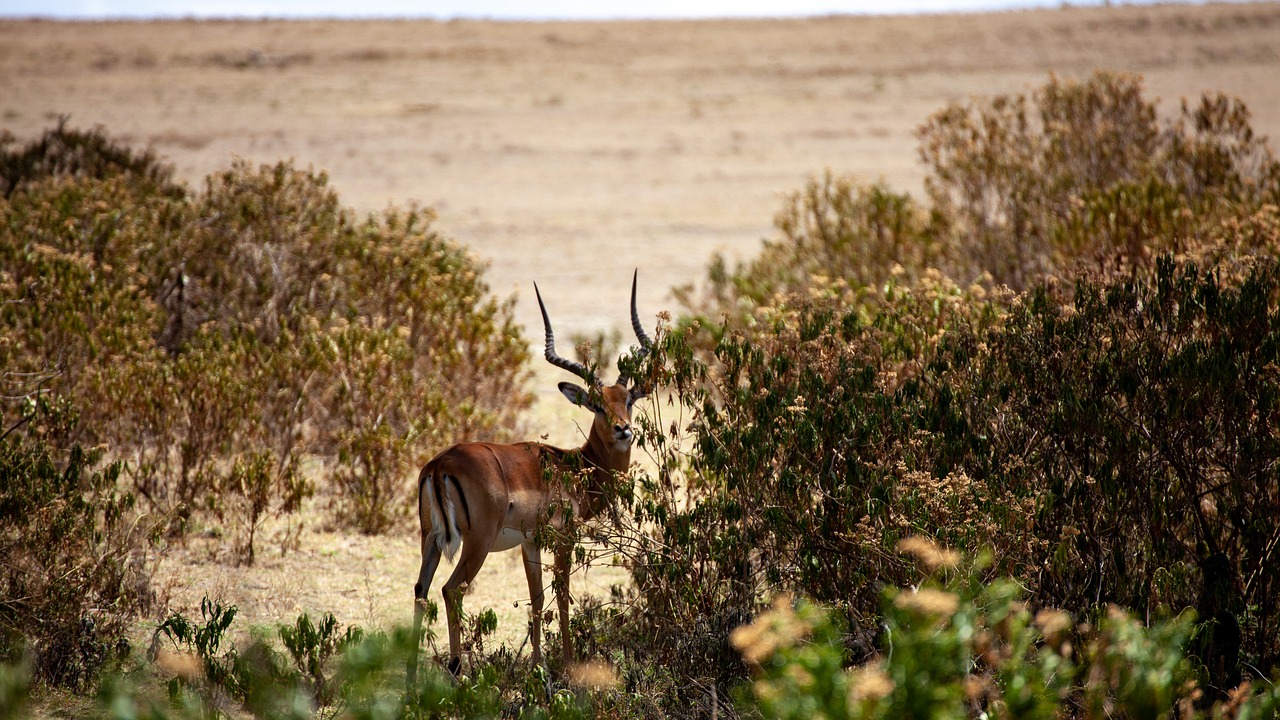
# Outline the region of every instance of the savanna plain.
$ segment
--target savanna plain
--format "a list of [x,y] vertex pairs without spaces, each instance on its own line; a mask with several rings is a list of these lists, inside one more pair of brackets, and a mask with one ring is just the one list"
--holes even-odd
[[[969,99],[1031,91],[1051,78],[1086,78],[1099,69],[1134,73],[1168,119],[1209,89],[1244,100],[1258,135],[1280,136],[1280,3],[1078,7],[983,14],[700,21],[542,22],[382,20],[79,22],[0,20],[0,127],[24,143],[57,124],[102,131],[126,145],[151,149],[195,189],[240,157],[254,166],[287,160],[325,174],[341,202],[360,214],[417,206],[434,212],[433,230],[459,243],[485,267],[483,279],[498,299],[515,298],[514,316],[532,350],[531,404],[519,420],[522,436],[567,446],[580,443],[591,419],[554,389],[564,374],[540,361],[541,323],[531,284],[537,281],[561,338],[620,330],[628,343],[629,280],[639,270],[639,313],[651,329],[660,311],[677,312],[672,287],[704,284],[712,255],[745,262],[758,255],[787,196],[828,171],[920,196],[925,176],[917,130],[934,112]],[[333,613],[339,622],[373,628],[408,622],[419,559],[417,522],[410,514],[379,534],[360,533],[331,518],[322,481],[301,512],[263,525],[255,562],[245,565],[216,528],[175,539],[152,561],[161,610],[139,624],[141,637],[173,610],[198,615],[203,597],[235,604],[246,625],[288,622],[301,612]],[[491,556],[466,600],[469,612],[492,606],[498,613],[497,643],[524,646],[527,594],[518,552]],[[604,595],[627,575],[604,560],[574,575],[573,593]],[[402,502],[411,504],[417,467],[403,467]]]

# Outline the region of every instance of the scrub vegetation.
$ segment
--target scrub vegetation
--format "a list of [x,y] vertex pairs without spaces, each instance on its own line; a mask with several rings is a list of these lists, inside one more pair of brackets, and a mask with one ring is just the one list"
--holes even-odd
[[[174,184],[164,167],[99,135],[58,127],[33,146],[6,145],[0,168],[4,395],[4,597],[0,710],[21,712],[31,691],[94,694],[91,711],[109,717],[1273,717],[1280,706],[1280,435],[1280,166],[1241,101],[1209,91],[1166,121],[1135,76],[1107,72],[941,108],[917,132],[927,177],[923,199],[827,173],[785,200],[774,237],[747,263],[712,259],[705,284],[679,289],[680,306],[633,375],[661,392],[640,407],[638,446],[653,462],[618,481],[609,511],[578,534],[580,557],[612,556],[631,576],[606,597],[577,597],[570,628],[582,657],[534,668],[519,649],[489,642],[496,621],[488,611],[466,618],[468,655],[456,682],[439,666],[433,621],[421,640],[402,628],[343,628],[330,615],[234,634],[235,608],[209,599],[197,619],[154,606],[146,557],[198,528],[223,527],[239,561],[251,562],[260,517],[291,512],[319,483],[331,489],[333,521],[376,533],[398,522],[411,453],[454,439],[509,436],[524,408],[526,344],[465,253],[433,232],[427,211],[392,211],[357,221],[320,176],[287,165],[230,168],[197,192]],[[405,688],[406,655],[419,639],[438,662]],[[129,646],[130,620],[146,614],[162,619],[147,651]]]

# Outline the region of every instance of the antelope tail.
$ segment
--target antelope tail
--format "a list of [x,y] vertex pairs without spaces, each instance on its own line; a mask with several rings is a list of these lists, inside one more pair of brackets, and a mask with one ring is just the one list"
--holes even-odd
[[448,560],[452,561],[462,543],[462,539],[457,520],[457,511],[454,501],[446,491],[445,482],[447,477],[437,472],[432,463],[423,468],[419,483],[419,511],[429,517],[430,530],[424,534],[423,541],[424,552],[430,543],[434,543]]

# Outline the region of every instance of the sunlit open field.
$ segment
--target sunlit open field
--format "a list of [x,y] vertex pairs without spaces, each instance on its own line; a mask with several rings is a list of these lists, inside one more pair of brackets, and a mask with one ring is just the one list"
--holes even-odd
[[[75,127],[101,126],[119,140],[156,149],[194,187],[237,157],[264,163],[286,158],[327,172],[344,202],[361,212],[414,204],[435,208],[438,229],[489,263],[489,284],[498,295],[519,294],[518,315],[536,344],[540,328],[531,282],[539,282],[561,334],[626,327],[628,279],[640,268],[640,309],[647,319],[672,306],[669,287],[699,280],[713,252],[747,258],[768,235],[781,197],[827,169],[918,193],[922,180],[913,131],[934,111],[972,96],[1030,90],[1052,73],[1071,78],[1102,68],[1142,73],[1147,91],[1172,115],[1182,99],[1216,89],[1245,99],[1260,133],[1280,137],[1280,3],[1029,11],[989,15],[700,22],[504,23],[470,21],[61,23],[0,21],[0,127],[25,140],[66,116]],[[300,611],[333,611],[343,623],[373,625],[408,619],[418,560],[417,529],[407,525],[385,536],[369,537],[327,528],[323,492],[309,512],[298,551],[265,553],[253,568],[236,567],[218,554],[218,543],[197,537],[160,564],[160,584],[176,608],[195,609],[205,594],[236,602],[251,623],[287,620]],[[524,581],[516,554],[491,557],[467,606],[499,609],[501,635],[518,646],[524,636]],[[528,425],[558,444],[578,443],[587,420],[554,391],[559,371],[538,368],[539,404]],[[588,575],[597,586],[621,575],[599,567]]]

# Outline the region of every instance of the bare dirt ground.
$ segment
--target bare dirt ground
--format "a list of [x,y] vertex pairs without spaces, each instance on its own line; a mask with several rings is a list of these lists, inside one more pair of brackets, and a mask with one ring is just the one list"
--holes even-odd
[[[519,317],[535,340],[541,331],[530,283],[539,281],[561,335],[626,326],[627,281],[632,268],[641,268],[640,306],[647,318],[671,306],[669,287],[699,280],[712,252],[748,258],[768,234],[781,197],[828,168],[918,194],[922,180],[913,131],[934,111],[972,96],[1025,91],[1044,83],[1049,73],[1080,78],[1099,68],[1138,72],[1167,115],[1177,112],[1179,101],[1213,89],[1244,98],[1260,134],[1280,136],[1280,3],[1044,10],[972,15],[682,22],[532,23],[400,21],[76,22],[0,21],[0,127],[26,140],[65,116],[77,127],[103,126],[114,137],[159,151],[194,188],[237,156],[259,164],[286,159],[327,172],[344,202],[362,213],[415,202],[438,210],[437,229],[491,264],[488,279],[497,295],[520,294]],[[175,606],[191,610],[205,594],[237,603],[251,623],[285,622],[301,611],[333,611],[341,621],[372,625],[407,620],[418,559],[416,528],[377,538],[324,529],[323,498],[311,510],[299,550],[284,556],[266,551],[252,569],[218,560],[217,544],[196,540],[161,563],[160,576]],[[502,638],[518,645],[524,636],[523,580],[516,554],[491,558],[467,606],[499,608]],[[554,391],[555,371],[540,368],[534,425],[557,443],[577,443],[583,418]],[[592,569],[592,582],[606,585],[619,573]]]

